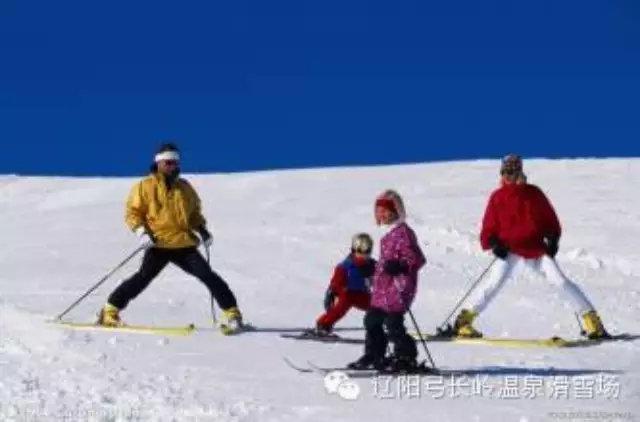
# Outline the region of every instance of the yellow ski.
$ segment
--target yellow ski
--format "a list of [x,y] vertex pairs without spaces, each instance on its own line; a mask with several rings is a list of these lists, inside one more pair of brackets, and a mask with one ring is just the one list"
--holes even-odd
[[161,326],[139,325],[125,325],[114,327],[101,326],[94,323],[79,323],[63,321],[50,321],[52,322],[66,328],[77,330],[102,331],[107,332],[133,333],[140,334],[149,334],[175,336],[185,336],[193,333],[196,328],[194,324],[191,324],[183,326]]
[[[471,338],[453,337],[439,336],[431,334],[423,334],[423,338],[428,341],[439,342],[450,342],[458,344],[479,345],[483,345],[518,348],[539,347],[581,347],[595,345],[605,342],[620,340],[637,340],[640,336],[625,334],[615,335],[608,339],[590,340],[592,339],[566,339],[559,337],[555,337],[543,339],[519,338],[495,338],[489,337]],[[409,334],[418,341],[419,337],[415,331]]]

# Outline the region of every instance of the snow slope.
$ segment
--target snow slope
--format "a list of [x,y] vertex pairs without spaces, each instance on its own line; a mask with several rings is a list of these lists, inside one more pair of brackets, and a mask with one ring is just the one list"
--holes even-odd
[[[361,346],[298,342],[281,338],[277,332],[311,325],[321,309],[322,297],[333,267],[346,253],[351,235],[361,230],[380,235],[372,220],[372,200],[379,191],[392,186],[404,195],[411,222],[430,261],[422,272],[419,293],[413,309],[423,329],[433,330],[492,257],[479,249],[476,233],[489,192],[497,185],[497,163],[492,160],[403,166],[287,171],[224,175],[187,175],[199,191],[215,236],[213,266],[228,280],[238,297],[246,319],[258,326],[275,330],[227,338],[206,327],[186,338],[71,331],[46,323],[98,280],[137,245],[123,224],[124,200],[134,180],[0,176],[0,420],[289,420],[293,421],[392,420],[586,420],[631,420],[640,418],[640,341],[573,349],[519,349],[447,344],[429,344],[435,360],[443,368],[464,371],[452,379],[420,380],[421,390],[403,390],[400,380],[375,391],[371,380],[355,380],[362,391],[358,400],[352,402],[326,392],[320,376],[298,374],[283,363],[283,355],[302,364],[308,359],[320,364],[340,365],[360,356]],[[553,201],[565,228],[558,259],[567,273],[583,286],[612,332],[640,333],[640,255],[638,247],[640,236],[640,159],[532,160],[525,164],[530,181],[543,187]],[[551,286],[528,272],[515,278],[478,323],[486,335],[526,337],[576,336],[577,326],[572,310]],[[178,324],[191,322],[208,327],[208,298],[201,283],[174,268],[168,268],[123,314],[128,323]],[[137,268],[137,258],[68,316],[76,321],[90,321],[118,281]],[[345,336],[362,338],[361,313],[353,311],[340,325]],[[493,392],[464,390],[465,379],[473,387],[485,382]],[[527,396],[526,387],[542,382],[542,393]],[[569,395],[554,397],[554,393],[564,382],[570,385]],[[517,391],[507,389],[512,381],[518,383]]]

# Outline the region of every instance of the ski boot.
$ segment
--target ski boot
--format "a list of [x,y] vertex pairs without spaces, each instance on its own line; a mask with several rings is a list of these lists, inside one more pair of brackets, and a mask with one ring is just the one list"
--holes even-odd
[[407,374],[416,373],[418,370],[418,365],[417,361],[415,357],[399,356],[394,355],[390,359],[389,363],[385,369],[386,372],[394,373]]
[[365,354],[357,360],[347,365],[347,369],[358,370],[367,370],[371,369],[380,370],[385,370],[388,366],[390,361],[388,357],[377,358],[372,356],[368,354]]
[[240,311],[237,307],[232,307],[227,309],[223,310],[223,320],[220,324],[220,328],[221,332],[225,335],[230,335],[235,334],[243,330],[244,327],[242,319],[242,315]]
[[107,327],[116,327],[124,325],[120,318],[119,313],[119,309],[110,303],[106,303],[102,309],[100,310],[96,324]]
[[437,369],[428,365],[426,361],[418,362],[416,357],[391,355],[387,359],[385,368],[379,371],[392,375],[413,375],[411,374],[420,375],[418,374],[427,375],[435,375],[439,374]]
[[582,319],[583,323],[584,333],[589,339],[593,340],[606,339],[611,338],[611,335],[606,331],[598,314],[594,309],[582,315]]
[[305,336],[314,337],[328,337],[326,338],[339,337],[332,332],[332,327],[328,327],[318,324],[317,324],[315,328],[305,330],[303,333]]
[[457,317],[454,324],[452,332],[453,336],[461,337],[466,338],[478,338],[483,336],[481,332],[475,329],[472,325],[473,320],[477,317],[478,313],[466,309],[462,309],[460,313]]

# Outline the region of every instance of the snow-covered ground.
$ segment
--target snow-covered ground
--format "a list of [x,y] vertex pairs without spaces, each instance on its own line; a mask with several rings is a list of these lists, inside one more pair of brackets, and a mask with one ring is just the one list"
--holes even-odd
[[[72,331],[47,323],[131,251],[137,242],[123,224],[124,200],[134,179],[0,177],[0,420],[293,420],[428,420],[441,421],[484,420],[640,420],[640,341],[573,349],[520,349],[435,343],[429,346],[440,367],[461,371],[456,377],[395,380],[355,380],[362,392],[353,402],[327,393],[320,376],[299,374],[283,364],[283,355],[304,365],[306,361],[338,366],[359,357],[362,346],[301,342],[281,338],[278,332],[312,325],[321,309],[323,294],[334,265],[346,254],[352,233],[365,230],[379,238],[372,216],[372,200],[383,188],[396,188],[405,198],[411,222],[430,261],[421,274],[419,293],[413,309],[424,330],[433,330],[492,257],[480,250],[476,235],[489,192],[497,185],[497,161],[476,161],[405,166],[287,171],[224,175],[186,175],[199,191],[215,237],[213,266],[228,280],[237,295],[246,319],[259,327],[275,330],[227,337],[205,328],[188,337],[175,337]],[[609,331],[640,333],[640,199],[640,160],[532,160],[524,163],[531,182],[540,185],[551,198],[563,222],[564,234],[558,259],[567,273],[581,284],[600,311]],[[569,306],[549,284],[528,272],[515,278],[478,323],[486,335],[520,337],[577,336],[577,324]],[[201,327],[209,326],[208,296],[202,284],[174,268],[169,268],[122,314],[128,323],[171,325],[192,322]],[[137,268],[136,258],[68,316],[75,321],[91,321],[117,282]],[[340,325],[345,336],[362,338],[361,313],[354,311]]]

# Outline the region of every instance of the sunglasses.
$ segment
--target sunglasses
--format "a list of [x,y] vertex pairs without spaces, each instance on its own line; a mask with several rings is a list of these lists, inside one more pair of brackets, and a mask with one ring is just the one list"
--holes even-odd
[[177,160],[163,160],[164,165],[169,166],[177,166],[179,165],[179,161]]
[[372,252],[372,250],[370,249],[363,250],[357,249],[352,249],[353,252],[368,256],[370,256]]

